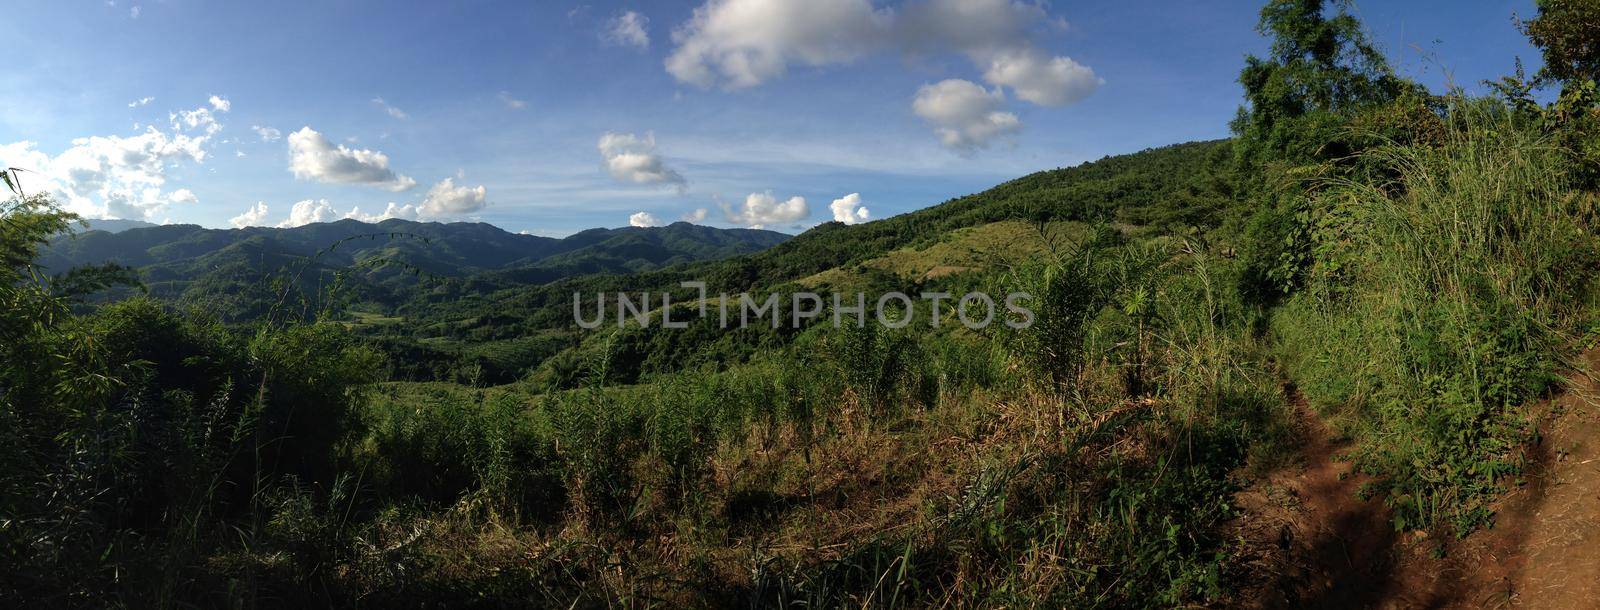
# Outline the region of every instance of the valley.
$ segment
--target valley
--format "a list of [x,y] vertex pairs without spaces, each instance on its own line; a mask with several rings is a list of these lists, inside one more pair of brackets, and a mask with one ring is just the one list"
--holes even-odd
[[[971,194],[870,220],[858,194],[835,201],[834,218],[786,235],[724,206],[727,228],[635,215],[639,226],[586,229],[561,239],[514,233],[484,222],[349,219],[230,228],[81,219],[56,192],[22,190],[11,168],[0,223],[0,599],[44,607],[1455,608],[1561,608],[1591,605],[1600,582],[1600,423],[1600,104],[1593,39],[1600,7],[1573,0],[1543,1],[1520,27],[1546,66],[1468,90],[1434,90],[1392,66],[1347,2],[1269,0],[1258,16],[1266,44],[1238,71],[1244,99],[1226,138],[1173,144],[1022,175]],[[655,137],[606,133],[598,146],[610,175],[687,194],[688,180],[654,159]],[[790,315],[797,293],[907,294],[904,308],[855,316],[819,297],[814,315]],[[740,294],[780,304],[769,322],[723,325],[712,312]],[[960,294],[995,294],[992,324],[961,323]],[[1009,82],[978,92],[992,103],[1052,98]],[[743,210],[780,215],[791,205],[768,193]],[[633,317],[600,295],[650,295]],[[327,142],[322,153],[372,161],[374,152]],[[383,158],[381,188],[409,189]]]

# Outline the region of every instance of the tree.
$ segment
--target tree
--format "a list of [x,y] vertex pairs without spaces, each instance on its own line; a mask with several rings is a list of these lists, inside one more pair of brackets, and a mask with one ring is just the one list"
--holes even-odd
[[1329,171],[1353,171],[1346,166],[1368,139],[1349,126],[1360,116],[1407,99],[1424,100],[1427,93],[1418,85],[1396,76],[1381,53],[1369,42],[1358,19],[1345,11],[1346,1],[1335,0],[1336,9],[1330,11],[1327,0],[1270,0],[1261,12],[1258,30],[1273,40],[1267,57],[1248,56],[1240,77],[1247,102],[1230,126],[1236,135],[1234,154],[1240,190],[1253,210],[1245,221],[1242,254],[1246,266],[1241,288],[1256,301],[1271,301],[1297,285],[1307,258],[1305,194],[1301,179]]
[[1258,31],[1274,39],[1267,58],[1248,56],[1240,77],[1247,102],[1231,125],[1238,138],[1236,153],[1256,168],[1270,161],[1297,163],[1347,157],[1350,147],[1338,133],[1344,124],[1357,114],[1393,102],[1420,87],[1395,75],[1382,54],[1367,40],[1358,19],[1344,11],[1344,1],[1336,1],[1339,9],[1330,15],[1325,0],[1271,0],[1262,10]]
[[1600,0],[1538,0],[1538,17],[1522,24],[1523,30],[1533,44],[1543,52],[1544,64],[1535,77],[1542,84],[1558,82],[1568,85],[1600,80]]

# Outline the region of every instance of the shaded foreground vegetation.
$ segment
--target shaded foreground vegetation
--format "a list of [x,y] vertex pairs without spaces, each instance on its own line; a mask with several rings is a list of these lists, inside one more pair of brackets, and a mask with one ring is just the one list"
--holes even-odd
[[[1427,530],[1443,541],[1494,524],[1490,501],[1519,472],[1532,429],[1521,408],[1552,391],[1564,358],[1595,329],[1596,112],[1594,58],[1562,56],[1589,50],[1539,42],[1593,27],[1592,15],[1553,1],[1528,30],[1561,70],[1501,82],[1495,99],[1431,94],[1393,74],[1347,14],[1318,3],[1275,0],[1262,12],[1273,53],[1250,60],[1242,79],[1248,101],[1230,142],[1189,144],[1037,175],[907,216],[856,226],[826,225],[761,254],[640,274],[587,276],[540,287],[508,285],[421,296],[382,312],[329,309],[319,322],[279,313],[320,298],[285,289],[248,323],[227,323],[147,297],[85,307],[85,296],[131,278],[116,266],[45,277],[33,266],[42,245],[72,220],[41,197],[12,198],[0,217],[0,597],[50,606],[642,606],[1129,607],[1245,604],[1239,586],[1257,578],[1236,561],[1234,492],[1286,458],[1300,431],[1281,388],[1292,383],[1348,437],[1401,531]],[[582,334],[566,328],[573,291],[672,289],[682,279],[706,279],[714,290],[789,293],[804,285],[873,290],[1027,292],[1035,296],[1033,326],[751,329],[613,327]],[[435,326],[460,330],[451,340],[534,354],[433,367],[423,348]],[[1015,237],[980,252],[963,231]],[[1532,103],[1534,86],[1560,87],[1556,103]]]

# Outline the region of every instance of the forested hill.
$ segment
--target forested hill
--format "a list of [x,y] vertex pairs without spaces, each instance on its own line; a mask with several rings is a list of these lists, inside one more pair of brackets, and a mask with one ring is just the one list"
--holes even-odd
[[790,281],[824,270],[881,255],[893,249],[932,242],[955,230],[1006,220],[1057,220],[1098,221],[1145,227],[1161,231],[1212,227],[1221,222],[1232,200],[1229,139],[1177,144],[1105,158],[1075,166],[1037,172],[998,185],[985,191],[884,220],[850,226],[829,222],[749,259],[750,288]]
[[[427,223],[393,219],[374,224],[348,220],[286,228],[209,229],[194,225],[171,225],[129,229],[114,233],[94,229],[55,239],[38,260],[47,273],[57,273],[79,266],[112,263],[132,267],[153,294],[166,298],[231,299],[254,289],[248,284],[281,276],[286,269],[314,288],[332,272],[354,270],[352,288],[368,298],[399,297],[421,277],[460,278],[489,273],[504,274],[524,282],[544,282],[579,273],[623,273],[644,271],[686,262],[723,258],[763,250],[790,238],[786,234],[761,230],[712,228],[683,223],[651,228],[590,229],[561,239],[511,233],[485,223]],[[246,318],[248,311],[222,310]],[[247,310],[260,303],[241,301]]]
[[923,247],[949,238],[952,232],[1002,221],[1078,221],[1111,223],[1153,234],[1211,229],[1240,214],[1232,189],[1233,172],[1231,140],[1213,140],[1172,145],[1101,159],[1076,166],[1036,172],[998,185],[990,189],[889,218],[861,224],[825,223],[771,248],[743,256],[633,274],[626,277],[571,274],[560,281],[529,286],[525,274],[499,272],[476,276],[461,290],[451,290],[449,299],[428,298],[426,303],[413,301],[408,309],[427,318],[485,318],[495,313],[518,312],[524,321],[538,318],[569,324],[570,295],[574,292],[674,289],[682,280],[701,280],[723,290],[761,290],[792,282],[833,268],[848,267],[898,249]]

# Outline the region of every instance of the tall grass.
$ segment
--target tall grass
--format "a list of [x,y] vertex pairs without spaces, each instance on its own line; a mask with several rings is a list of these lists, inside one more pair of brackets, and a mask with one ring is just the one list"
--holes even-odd
[[1461,535],[1490,520],[1489,501],[1503,476],[1520,468],[1519,448],[1531,432],[1521,408],[1553,384],[1577,306],[1588,300],[1599,256],[1592,233],[1593,198],[1571,190],[1569,154],[1500,103],[1459,99],[1446,118],[1451,128],[1440,145],[1383,146],[1365,154],[1372,165],[1387,170],[1382,178],[1333,183],[1318,197],[1314,239],[1315,260],[1308,289],[1275,315],[1273,322],[1286,368],[1310,400],[1325,412],[1341,415],[1360,442],[1359,464],[1380,476],[1399,529],[1448,524]]

